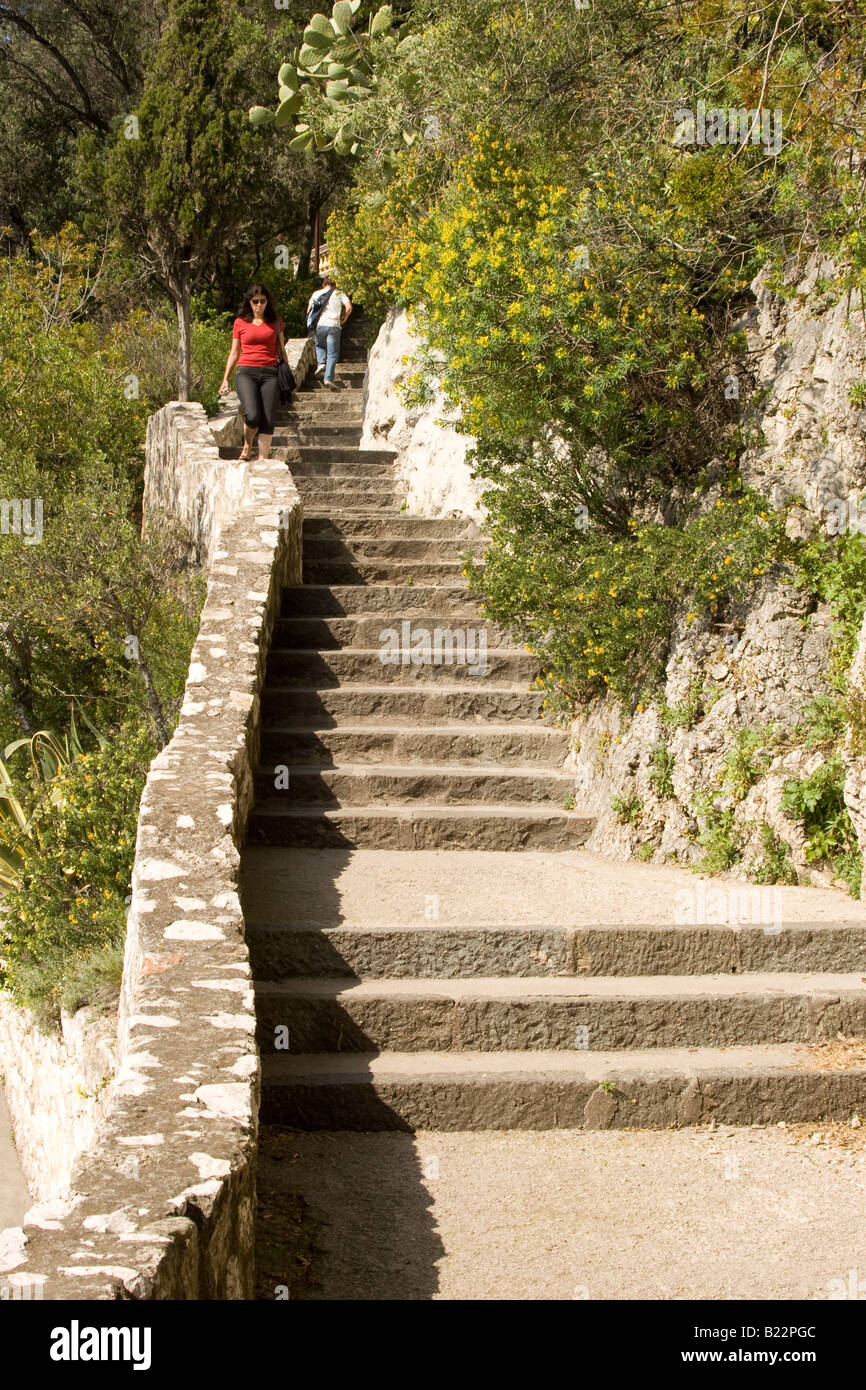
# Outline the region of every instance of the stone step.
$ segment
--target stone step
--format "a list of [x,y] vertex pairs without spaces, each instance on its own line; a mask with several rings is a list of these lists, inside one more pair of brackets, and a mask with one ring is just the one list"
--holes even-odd
[[433,611],[451,617],[457,616],[477,618],[480,596],[461,583],[444,586],[423,585],[393,586],[385,584],[357,585],[305,585],[283,588],[281,610],[282,616],[333,617],[355,615],[400,613],[402,617],[423,616]]
[[[336,364],[338,369],[335,375],[335,381],[338,389],[344,394],[355,394],[362,397],[365,371],[360,370],[362,364],[358,362],[344,362]],[[306,377],[295,394],[295,400],[299,395],[322,394],[329,394],[324,384],[323,375],[319,376],[314,368]],[[341,366],[344,368],[343,372],[338,371]]]
[[429,518],[397,513],[399,514],[367,518],[348,517],[342,520],[332,515],[306,516],[303,523],[303,534],[305,538],[312,535],[329,535],[340,536],[347,540],[383,535],[408,538],[483,539],[481,532],[472,520],[465,518]]
[[[419,643],[436,632],[464,632],[464,641],[470,640],[467,633],[482,634],[489,649],[503,645],[513,649],[513,640],[500,628],[491,622],[476,617],[458,627],[453,614],[425,614],[418,618],[403,618],[401,609],[392,614],[378,614],[360,617],[329,618],[307,617],[281,617],[276,620],[271,642],[276,648],[329,651],[351,648],[371,649],[390,639],[390,634],[396,631],[403,646],[407,647],[415,637]],[[480,644],[480,638],[474,634],[470,641]]]
[[419,803],[429,806],[522,805],[557,804],[573,793],[574,777],[549,768],[480,765],[467,768],[458,763],[364,764],[345,763],[332,767],[287,763],[258,767],[254,776],[257,809],[276,812],[284,806],[350,807],[399,806]]
[[[380,478],[393,484],[394,472],[393,464],[377,461],[370,462],[356,452],[352,463],[297,459],[293,458],[290,462],[290,469],[294,477],[339,479],[344,482],[356,478]],[[275,448],[280,444],[275,435]]]
[[313,497],[320,500],[333,498],[334,502],[344,505],[343,496],[347,493],[369,493],[368,502],[377,499],[392,500],[394,492],[394,484],[389,478],[380,476],[367,476],[358,469],[353,471],[346,477],[333,477],[329,475],[309,475],[299,474],[295,481],[302,498]]
[[277,428],[289,430],[317,430],[320,425],[359,428],[363,427],[363,407],[361,399],[346,400],[346,392],[325,392],[304,398],[296,396],[294,404],[276,417]]
[[301,444],[317,442],[321,445],[334,444],[338,447],[359,448],[363,427],[359,424],[328,424],[305,422],[297,426],[293,433]]
[[866,926],[825,923],[793,923],[777,933],[758,926],[596,926],[444,924],[419,918],[418,924],[401,926],[353,925],[351,921],[324,928],[320,923],[288,922],[284,890],[256,883],[256,907],[247,913],[246,932],[255,977],[264,980],[321,976],[359,978],[469,978],[490,976],[555,977],[712,975],[767,971],[859,971],[866,946]]
[[405,979],[378,979],[350,982],[338,978],[259,983],[256,992],[260,1047],[273,1052],[276,1025],[288,1028],[288,1050],[293,1053],[358,1052],[434,1052],[617,1051],[653,1048],[712,1047],[827,1041],[839,1034],[862,1035],[866,1029],[866,993],[860,975],[761,974],[660,977]]
[[862,1109],[866,1087],[866,1068],[823,1072],[806,1047],[780,1044],[757,1047],[652,1049],[630,1052],[502,1052],[342,1054],[300,1055],[279,1052],[262,1057],[262,1121],[306,1130],[521,1130],[679,1127],[714,1120],[720,1125],[845,1121]]
[[286,415],[293,415],[298,418],[305,416],[315,419],[317,415],[336,413],[355,414],[360,420],[363,412],[363,390],[342,384],[328,390],[321,382],[317,381],[301,387],[295,394],[291,404],[286,411]]
[[[335,379],[351,379],[363,382],[367,370],[366,361],[361,359],[353,360],[341,356],[341,360],[335,365]],[[344,346],[341,342],[341,353]]]
[[311,848],[366,847],[398,850],[433,849],[562,850],[583,844],[593,829],[592,819],[546,807],[488,805],[484,807],[415,805],[411,807],[376,806],[324,811],[313,807],[255,807],[249,816],[248,843]]
[[569,748],[568,730],[532,723],[494,725],[456,725],[427,728],[405,723],[384,724],[378,721],[343,723],[337,728],[314,730],[287,723],[262,729],[261,758],[263,764],[334,766],[338,762],[382,764],[430,762],[455,763],[468,769],[481,765],[561,767]]
[[334,585],[361,584],[396,584],[410,582],[447,584],[456,582],[465,577],[462,561],[407,560],[342,560],[333,558],[320,560],[303,560],[303,583]]
[[[406,684],[443,682],[449,684],[463,675],[482,683],[493,682],[526,683],[527,688],[539,671],[538,657],[519,649],[508,647],[495,647],[487,651],[481,642],[467,634],[461,650],[458,640],[460,629],[455,629],[451,651],[443,641],[440,664],[432,660],[421,665],[388,664],[382,660],[385,648],[349,648],[333,651],[270,648],[267,665],[268,681],[272,679],[284,688],[294,685],[315,688],[345,686],[355,682],[362,684]],[[438,655],[434,647],[432,656]]]
[[490,682],[478,679],[450,685],[434,683],[423,685],[374,684],[324,688],[315,686],[280,685],[272,680],[262,693],[262,723],[265,728],[290,718],[296,725],[306,722],[315,729],[361,718],[412,720],[427,726],[452,724],[456,720],[473,722],[482,727],[488,722],[522,722],[541,718],[544,697],[540,691],[527,689],[523,684]]
[[354,503],[350,497],[348,502],[341,500],[340,509],[319,505],[315,499],[305,499],[303,508],[304,516],[314,518],[326,516],[332,519],[338,518],[345,521],[352,521],[356,519],[378,519],[387,520],[401,515],[401,510],[396,496],[382,504],[361,495],[364,500],[357,500],[358,495],[353,493]]
[[304,559],[313,562],[333,559],[343,561],[367,560],[377,562],[393,559],[400,560],[419,560],[429,562],[461,561],[466,555],[481,556],[487,548],[485,540],[466,537],[448,538],[405,537],[389,535],[387,531],[383,535],[346,537],[338,534],[314,533],[305,536],[303,546]]
[[300,448],[300,457],[302,461],[316,463],[342,463],[356,465],[363,463],[386,463],[393,466],[397,457],[396,451],[389,449],[363,449],[345,447],[335,444],[302,444]]
[[299,411],[292,409],[278,413],[276,420],[278,428],[292,431],[293,439],[296,435],[305,434],[314,438],[327,440],[344,431],[350,431],[358,436],[359,441],[362,431],[362,410],[340,411],[332,407],[325,412],[308,410],[304,408]]
[[[332,513],[332,504],[343,512],[351,515],[360,507],[373,514],[381,514],[386,520],[389,514],[398,515],[400,507],[394,483],[385,476],[366,476],[360,472],[349,477],[343,476],[314,477],[301,474],[292,477],[303,503],[305,515],[321,516]],[[320,491],[320,485],[325,485],[326,491]]]

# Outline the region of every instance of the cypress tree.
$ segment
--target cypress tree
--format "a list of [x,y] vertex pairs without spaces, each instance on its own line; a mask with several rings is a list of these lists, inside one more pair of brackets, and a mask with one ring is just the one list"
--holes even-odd
[[244,86],[232,30],[239,13],[237,0],[171,0],[137,110],[123,120],[109,159],[106,191],[130,245],[150,273],[166,288],[175,306],[179,324],[178,399],[190,399],[190,304],[193,288],[208,274],[247,220],[245,182],[256,161],[254,137],[243,109]]

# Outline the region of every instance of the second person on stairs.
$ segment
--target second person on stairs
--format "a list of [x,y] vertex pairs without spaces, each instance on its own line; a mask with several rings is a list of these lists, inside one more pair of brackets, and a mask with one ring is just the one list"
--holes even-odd
[[335,370],[340,354],[342,328],[353,311],[353,306],[349,298],[337,289],[332,275],[326,273],[322,278],[322,288],[311,296],[308,305],[308,317],[317,315],[314,324],[317,360],[316,377],[323,378],[325,387],[332,390],[336,389]]

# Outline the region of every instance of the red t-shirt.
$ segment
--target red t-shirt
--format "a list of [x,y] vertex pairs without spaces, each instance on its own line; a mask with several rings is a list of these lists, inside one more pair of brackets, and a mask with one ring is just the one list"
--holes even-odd
[[[237,365],[254,367],[275,366],[279,363],[278,335],[277,328],[265,322],[258,324],[236,317],[233,327],[233,337],[241,342],[241,354]],[[280,319],[279,330],[283,329],[283,323]]]

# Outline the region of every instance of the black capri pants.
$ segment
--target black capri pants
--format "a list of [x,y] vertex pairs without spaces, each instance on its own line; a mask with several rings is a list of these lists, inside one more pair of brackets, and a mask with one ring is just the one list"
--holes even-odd
[[280,396],[277,367],[262,367],[240,366],[236,369],[235,388],[241,401],[246,425],[265,435],[273,435],[276,414]]

